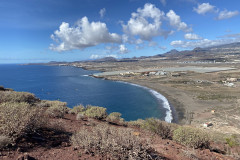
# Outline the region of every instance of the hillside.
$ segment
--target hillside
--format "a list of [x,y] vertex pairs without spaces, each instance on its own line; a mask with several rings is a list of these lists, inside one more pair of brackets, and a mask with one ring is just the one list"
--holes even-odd
[[106,108],[94,106],[77,106],[72,109],[68,108],[65,102],[40,100],[30,93],[22,92],[18,92],[0,87],[0,116],[1,120],[0,135],[0,157],[3,159],[89,159],[183,159],[236,159],[240,158],[238,141],[237,137],[229,135],[223,135],[220,133],[212,133],[199,129],[188,126],[180,126],[176,124],[170,124],[153,118],[128,122],[121,118],[121,114],[116,112],[107,115]]
[[192,50],[189,50],[179,51],[175,49],[174,49],[163,54],[160,54],[153,57],[161,57],[163,56],[168,58],[172,60],[172,59],[176,59],[180,60],[183,59],[187,59],[191,60],[191,59],[200,61],[219,62],[234,62],[235,59],[239,58],[240,54],[240,42],[236,43],[233,43],[215,46],[212,47],[202,48],[199,47]]

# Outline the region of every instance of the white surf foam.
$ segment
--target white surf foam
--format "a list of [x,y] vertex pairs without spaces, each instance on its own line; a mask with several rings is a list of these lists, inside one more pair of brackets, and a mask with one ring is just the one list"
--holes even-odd
[[144,86],[139,85],[127,82],[118,81],[118,82],[123,83],[129,84],[135,86],[143,88],[147,90],[158,99],[162,101],[163,107],[167,109],[166,114],[165,121],[171,123],[173,119],[172,112],[170,105],[167,99],[162,95],[156,91]]

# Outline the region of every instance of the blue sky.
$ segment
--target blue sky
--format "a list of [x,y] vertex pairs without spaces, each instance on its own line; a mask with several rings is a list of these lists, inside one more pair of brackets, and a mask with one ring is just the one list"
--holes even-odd
[[179,50],[192,49],[196,47],[204,47],[240,41],[240,15],[240,0],[210,0],[206,1],[198,0],[20,0],[0,0],[0,63],[16,63],[37,62],[60,61],[74,61],[99,58],[110,56],[121,58],[137,56],[149,56],[164,53],[175,48]]

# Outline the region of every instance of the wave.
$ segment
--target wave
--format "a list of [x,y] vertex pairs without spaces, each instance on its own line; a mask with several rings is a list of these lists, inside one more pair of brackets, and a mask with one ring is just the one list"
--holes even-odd
[[173,119],[171,107],[167,99],[165,98],[167,97],[165,97],[156,91],[147,87],[136,84],[130,83],[129,82],[117,81],[118,82],[128,84],[139,87],[143,88],[147,90],[158,99],[161,100],[164,108],[167,109],[166,114],[165,121],[169,123],[171,123]]

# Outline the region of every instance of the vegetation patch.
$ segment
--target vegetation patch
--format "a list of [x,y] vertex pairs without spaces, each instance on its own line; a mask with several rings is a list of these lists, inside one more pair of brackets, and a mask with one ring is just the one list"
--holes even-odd
[[111,113],[107,116],[106,121],[110,122],[108,123],[119,124],[123,124],[124,123],[124,119],[122,118],[121,117],[122,114],[118,112],[113,112]]
[[87,106],[87,108],[84,114],[87,116],[87,117],[96,119],[101,120],[106,118],[107,117],[107,113],[106,111],[107,109],[103,107],[93,106]]
[[173,133],[173,140],[174,140],[179,143],[183,145],[195,148],[195,149],[200,148],[209,148],[210,144],[210,140],[207,133],[203,131],[200,129],[189,127],[185,127],[184,126],[177,128]]
[[54,101],[48,101],[47,103],[49,106],[50,107],[46,110],[46,114],[51,117],[63,118],[66,112],[67,113],[68,111],[67,104],[66,102]]
[[165,139],[172,139],[173,135],[173,132],[175,128],[176,130],[176,126],[175,124],[171,124],[164,121],[162,121],[158,119],[152,118],[150,118],[145,120],[142,127],[145,129],[149,130],[155,133]]
[[14,140],[29,133],[34,132],[42,126],[44,122],[43,112],[41,109],[34,107],[30,106],[29,104],[25,102],[17,103],[10,102],[0,103],[0,135],[6,136],[9,137]]
[[90,130],[88,130],[85,128],[81,130],[72,136],[71,141],[74,146],[77,146],[82,148],[86,150],[87,153],[92,154],[98,154],[103,157],[111,157],[111,159],[151,159],[156,158],[155,155],[151,154],[152,150],[151,149],[147,144],[140,141],[139,137],[136,136],[132,134],[134,130],[123,128],[116,128],[112,126],[111,127],[107,125],[98,125],[96,126]]
[[37,98],[36,98],[34,94],[26,92],[22,92],[8,91],[0,91],[0,103],[7,102],[18,102],[16,103],[25,102],[31,104],[35,103],[36,102],[41,101]]
[[83,105],[79,105],[74,107],[68,112],[71,114],[77,114],[81,112],[85,111],[85,109]]

